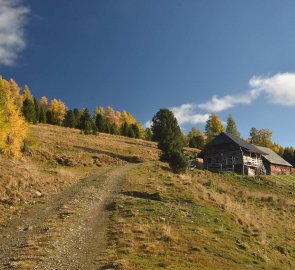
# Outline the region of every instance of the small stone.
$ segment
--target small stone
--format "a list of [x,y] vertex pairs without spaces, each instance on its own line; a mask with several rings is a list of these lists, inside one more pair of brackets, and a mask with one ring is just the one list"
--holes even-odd
[[41,197],[42,195],[42,193],[38,191],[35,192],[35,193],[37,197]]

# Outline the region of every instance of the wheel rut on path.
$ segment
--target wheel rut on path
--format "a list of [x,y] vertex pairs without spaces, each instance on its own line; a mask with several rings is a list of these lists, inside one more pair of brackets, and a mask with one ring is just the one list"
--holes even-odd
[[127,165],[116,168],[103,168],[90,176],[65,189],[51,198],[40,200],[38,204],[33,205],[24,213],[19,216],[12,219],[0,228],[0,269],[38,269],[42,270],[65,269],[83,269],[88,270],[95,269],[99,269],[100,254],[104,253],[105,245],[105,238],[108,216],[106,206],[113,201],[115,196],[120,192],[123,183],[128,171],[133,167],[138,165]]

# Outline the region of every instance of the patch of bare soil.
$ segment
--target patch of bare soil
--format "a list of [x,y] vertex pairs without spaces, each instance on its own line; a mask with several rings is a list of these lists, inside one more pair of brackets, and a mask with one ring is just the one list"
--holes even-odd
[[107,218],[107,206],[112,202],[114,197],[120,190],[126,174],[131,167],[137,165],[128,165],[115,168],[102,168],[92,175],[63,190],[58,194],[48,199],[39,198],[37,203],[25,212],[13,218],[5,224],[0,226],[0,269],[70,269],[99,269],[100,261],[99,262],[100,254],[104,252],[106,224]]

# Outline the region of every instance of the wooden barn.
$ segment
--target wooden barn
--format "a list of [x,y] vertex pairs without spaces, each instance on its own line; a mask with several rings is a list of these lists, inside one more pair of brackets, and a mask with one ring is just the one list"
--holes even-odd
[[262,160],[265,168],[266,170],[266,174],[289,174],[291,173],[292,165],[285,160],[280,156],[277,154],[272,150],[268,148],[259,146],[255,146],[259,149],[266,154],[262,156]]
[[267,154],[256,147],[252,144],[247,142],[236,136],[223,132],[222,132],[205,146],[205,147],[198,156],[204,159],[204,168],[209,170],[222,172],[223,171],[232,171],[240,174],[247,175],[266,174],[266,170],[263,163],[262,158],[263,154]]

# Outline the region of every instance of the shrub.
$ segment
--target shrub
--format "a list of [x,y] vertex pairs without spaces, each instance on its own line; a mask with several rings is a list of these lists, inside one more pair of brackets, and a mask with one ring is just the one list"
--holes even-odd
[[174,173],[178,173],[185,172],[188,164],[188,160],[186,156],[181,152],[180,151],[176,151],[171,153],[169,160],[169,165],[172,170]]

